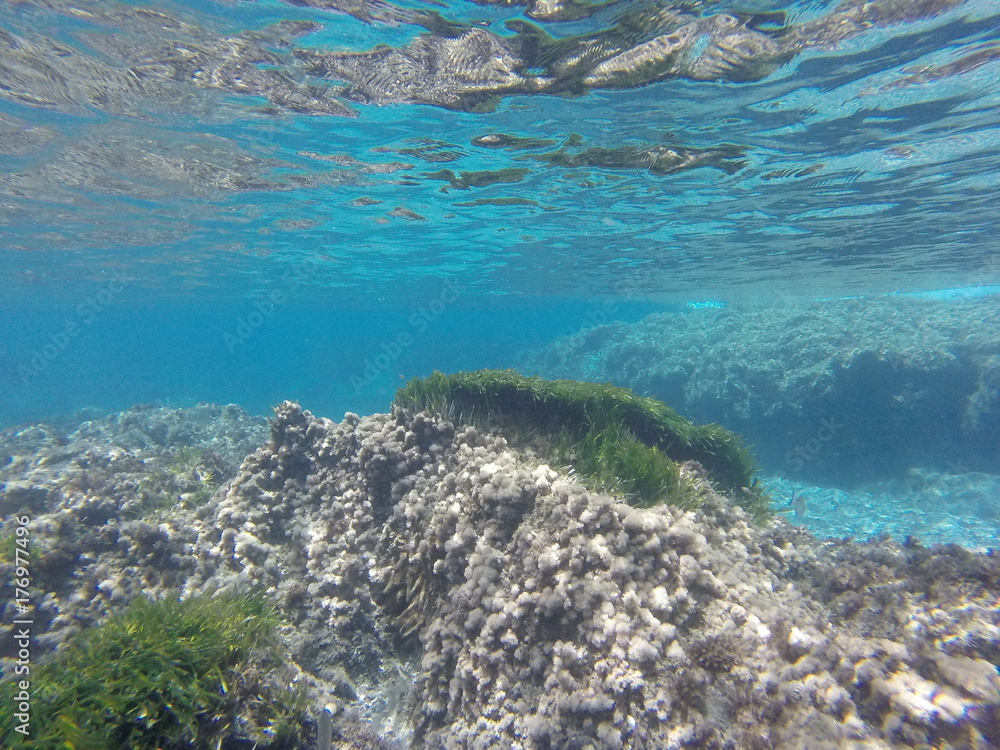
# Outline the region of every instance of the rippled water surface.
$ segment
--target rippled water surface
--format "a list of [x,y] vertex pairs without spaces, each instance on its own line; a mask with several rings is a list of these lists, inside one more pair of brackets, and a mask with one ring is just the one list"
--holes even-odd
[[478,295],[619,295],[679,299],[783,293],[840,294],[996,283],[999,90],[998,6],[988,0],[877,0],[871,3],[583,2],[390,3],[379,0],[295,0],[291,2],[124,2],[43,0],[0,3],[0,270],[3,287],[14,296],[120,273],[143,290],[241,292],[295,269],[306,289],[335,290],[354,301],[424,299],[428,283],[451,277]]

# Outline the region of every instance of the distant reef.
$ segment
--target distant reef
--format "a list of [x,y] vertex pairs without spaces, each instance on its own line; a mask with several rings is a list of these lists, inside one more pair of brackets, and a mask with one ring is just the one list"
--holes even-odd
[[975,470],[1000,474],[1000,297],[951,301],[899,298],[840,300],[761,307],[703,308],[680,313],[654,314],[635,324],[615,323],[585,330],[524,357],[521,369],[544,376],[609,382],[667,402],[692,419],[718,423],[744,436],[766,468],[789,476],[842,485],[897,477],[904,469],[921,466],[959,473]]
[[[188,656],[172,634],[189,632],[197,654],[220,653],[218,670],[197,660],[198,682],[176,687],[182,706],[150,688],[138,704],[112,696],[96,710],[124,747],[202,747],[315,748],[324,730],[323,750],[430,749],[847,748],[997,747],[1000,743],[1000,609],[1000,562],[996,556],[950,547],[817,540],[778,517],[752,516],[734,501],[746,502],[692,459],[679,463],[688,509],[664,503],[639,508],[625,495],[588,489],[572,465],[552,465],[529,442],[505,437],[503,419],[478,420],[451,401],[413,405],[441,388],[404,390],[389,413],[330,421],[289,402],[277,406],[267,442],[258,442],[260,423],[234,407],[131,411],[67,431],[36,425],[0,433],[0,513],[5,551],[26,516],[30,538],[35,660],[61,665],[34,699],[37,725],[59,730],[60,693],[102,684],[103,655],[137,644],[114,679],[157,685]],[[10,585],[16,571],[9,555],[1,557],[3,626],[18,618]],[[3,747],[18,747],[9,715],[0,710]],[[3,632],[4,656],[15,657],[9,632]],[[227,457],[253,443],[239,466]],[[154,607],[133,604],[144,596],[162,600]]]

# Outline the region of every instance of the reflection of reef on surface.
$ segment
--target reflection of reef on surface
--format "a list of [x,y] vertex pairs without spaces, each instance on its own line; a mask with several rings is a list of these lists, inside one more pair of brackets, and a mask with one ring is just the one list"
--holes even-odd
[[[585,141],[578,134],[572,133],[557,149],[534,154],[525,154],[515,157],[520,160],[537,160],[554,166],[571,168],[592,167],[607,169],[644,169],[654,175],[661,176],[700,167],[714,167],[732,175],[744,166],[745,151],[736,145],[728,144],[705,148],[693,148],[677,145],[622,146],[612,147],[590,147],[579,150]],[[538,150],[556,145],[556,140],[530,138],[501,133],[477,136],[471,143],[482,147],[512,151]]]
[[393,149],[384,146],[373,149],[376,153],[393,152],[401,155],[414,157],[429,163],[438,163],[455,161],[465,155],[460,146],[424,137],[415,137],[405,140],[406,145]]
[[972,71],[994,60],[1000,59],[1000,44],[995,43],[961,56],[950,62],[937,65],[908,67],[900,71],[901,75],[894,80],[881,86],[878,90],[882,92],[938,81]]
[[585,167],[595,167],[605,169],[644,169],[657,176],[663,176],[701,167],[713,167],[733,175],[745,165],[743,150],[734,145],[725,144],[714,148],[694,148],[661,146],[639,147],[589,148],[574,153],[565,147],[556,151],[522,158],[538,159],[554,166],[574,168]]
[[257,158],[242,150],[231,140],[211,135],[185,142],[169,139],[156,129],[140,129],[111,124],[87,133],[88,137],[64,142],[24,170],[5,174],[0,194],[71,203],[82,202],[81,194],[118,195],[138,200],[165,201],[179,195],[203,198],[216,198],[242,192],[281,192],[311,184],[361,181],[357,169],[330,170],[318,175],[309,173],[290,162]]
[[[383,45],[366,52],[332,52],[295,46],[297,39],[323,28],[313,21],[284,21],[259,30],[223,36],[177,15],[111,4],[83,3],[90,26],[76,33],[96,55],[88,55],[30,32],[0,34],[0,65],[5,83],[0,95],[29,105],[83,113],[90,107],[133,118],[149,119],[145,110],[200,113],[214,103],[194,94],[199,90],[225,92],[266,99],[269,112],[353,116],[341,98],[364,103],[423,103],[464,110],[488,105],[494,97],[516,93],[580,94],[594,88],[631,88],[670,78],[735,82],[760,80],[805,49],[829,47],[871,29],[934,16],[960,4],[960,0],[885,0],[869,3],[848,0],[820,19],[786,26],[782,14],[700,15],[684,8],[653,6],[618,14],[611,28],[559,39],[532,22],[512,18],[506,25],[514,36],[503,36],[479,27],[453,23],[436,14],[409,15],[386,3],[295,0],[294,4],[341,11],[370,22],[417,22],[432,30],[399,49]],[[582,5],[532,1],[529,17],[553,20],[585,12]],[[303,73],[345,85],[334,89],[303,80]],[[81,11],[56,3],[46,11],[78,15]],[[115,27],[117,34],[98,32],[100,23]]]
[[393,25],[400,23],[411,23],[419,20],[420,15],[383,0],[281,0],[289,5],[300,7],[306,7],[335,12],[351,16],[367,23],[383,23]]
[[[715,168],[733,175],[745,166],[745,151],[736,145],[728,144],[705,148],[657,145],[580,148],[584,140],[574,132],[557,149],[535,153],[524,153],[514,158],[519,161],[537,161],[554,168],[592,168],[604,170],[644,170],[655,176],[666,176],[689,170],[706,167]],[[457,173],[449,169],[421,173],[425,179],[446,181],[450,184],[441,188],[441,192],[448,192],[449,188],[461,190],[486,187],[497,184],[522,182],[534,171],[530,169],[509,167],[499,169],[462,171]],[[496,150],[523,151],[536,151],[557,144],[553,139],[534,139],[505,134],[490,134],[474,138],[472,144]],[[436,147],[428,155],[421,157],[431,161],[453,161],[462,157],[458,151],[443,151]],[[413,148],[390,149],[401,154],[413,154]]]
[[[704,131],[687,143],[603,139],[583,145],[557,142],[565,123],[537,133],[486,133],[463,145],[389,135],[407,161],[383,164],[368,160],[373,143],[339,144],[326,154],[319,140],[289,148],[292,133],[312,129],[311,116],[351,116],[358,112],[349,102],[430,104],[460,110],[487,109],[508,93],[579,96],[596,89],[636,87],[671,78],[732,82],[757,80],[804,50],[830,48],[869,29],[937,15],[957,5],[957,0],[845,2],[818,19],[794,23],[775,13],[724,14],[716,4],[695,9],[688,6],[599,7],[554,1],[530,5],[525,19],[513,8],[489,25],[449,19],[446,11],[417,12],[377,0],[292,0],[308,16],[269,24],[250,15],[245,29],[221,12],[150,9],[112,1],[29,0],[13,4],[0,32],[0,98],[13,113],[0,115],[0,153],[9,159],[0,188],[0,222],[11,226],[7,248],[17,250],[172,246],[187,249],[208,238],[219,252],[288,252],[289,248],[244,231],[259,219],[247,193],[319,192],[303,202],[269,195],[262,200],[277,212],[313,211],[318,202],[335,205],[380,188],[417,184],[417,179],[384,177],[417,159],[450,167],[454,177],[441,173],[451,190],[486,186],[490,173],[513,175],[533,162],[560,169],[643,170],[655,177],[704,166],[736,173],[744,158],[741,134],[730,143],[705,141]],[[344,13],[372,24],[370,37],[388,34],[411,41],[346,51],[325,47],[337,24],[353,21],[324,16],[321,11]],[[971,70],[995,58],[996,50],[988,46],[888,81],[885,86],[906,85]],[[496,196],[540,201],[565,214],[574,200],[565,185],[541,186],[530,196]],[[599,10],[567,36],[563,27],[541,22]],[[326,243],[341,245],[336,223],[309,216]],[[483,163],[477,149],[504,150],[502,163]],[[426,29],[415,38],[383,26],[403,23]],[[352,195],[333,195],[342,184],[359,187]],[[578,183],[586,190],[601,182],[588,175]],[[27,116],[23,108],[57,113]],[[781,170],[770,170],[761,179],[772,180]],[[808,174],[796,163],[793,176]],[[61,37],[49,31],[65,25]]]
[[515,151],[522,150],[547,148],[557,145],[557,140],[525,137],[501,133],[492,133],[472,138],[472,144],[480,147],[496,149],[502,149]]
[[540,206],[538,201],[531,199],[502,197],[496,198],[481,198],[470,201],[456,203],[454,205],[462,207],[472,207],[484,205],[501,206]]
[[530,22],[514,19],[505,24],[514,36],[502,36],[480,28],[441,24],[401,48],[381,46],[367,52],[320,52],[298,49],[295,53],[311,75],[348,83],[342,95],[356,102],[382,104],[402,102],[423,103],[467,111],[488,106],[495,97],[518,93],[580,94],[595,88],[630,88],[672,78],[736,82],[760,80],[806,49],[829,47],[871,29],[934,16],[960,4],[960,0],[885,0],[877,4],[848,0],[820,19],[796,25],[784,25],[780,14],[700,16],[682,9],[656,7],[624,13],[613,28],[573,37],[555,38]]
[[[169,13],[109,3],[85,2],[67,6],[45,3],[45,11],[78,16],[85,11],[89,25],[75,33],[92,55],[28,31],[18,34],[0,30],[0,68],[4,82],[0,96],[33,106],[85,115],[91,107],[111,114],[148,121],[151,113],[207,115],[220,101],[197,93],[217,91],[264,98],[276,111],[351,116],[352,111],[330,94],[329,88],[298,82],[283,52],[297,38],[320,28],[311,22],[282,22],[261,30],[225,36]],[[106,33],[109,26],[116,33]]]
[[[521,181],[530,173],[531,169],[521,168],[506,168],[508,169],[462,172],[457,175],[452,171],[447,169],[432,173],[424,173],[424,177],[433,180],[443,180],[449,182],[450,187],[461,190],[467,190],[473,187],[484,187],[500,183],[516,183]],[[447,191],[447,186],[442,188],[442,191]]]

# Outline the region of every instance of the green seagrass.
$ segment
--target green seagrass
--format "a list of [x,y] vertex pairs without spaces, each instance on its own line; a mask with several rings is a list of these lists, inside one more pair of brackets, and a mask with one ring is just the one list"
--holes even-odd
[[[0,710],[0,737],[4,748],[96,750],[217,749],[236,732],[260,749],[294,748],[304,711],[303,700],[295,691],[266,684],[260,667],[279,658],[274,650],[277,615],[272,606],[259,596],[225,595],[176,601],[137,599],[122,613],[77,634],[46,665],[32,665],[30,676],[30,735],[25,737],[15,729],[21,723],[7,710]],[[13,680],[0,681],[0,700],[5,709],[13,705],[18,686]]]
[[497,429],[516,440],[544,438],[554,459],[571,464],[576,471],[601,489],[623,493],[634,505],[647,506],[663,502],[687,508],[695,505],[694,495],[680,478],[678,463],[691,460],[701,463],[717,488],[732,495],[737,503],[759,518],[768,515],[769,501],[752,480],[756,468],[746,447],[735,434],[716,424],[696,425],[665,404],[613,385],[567,380],[550,380],[525,376],[514,370],[479,370],[448,375],[438,371],[425,378],[414,378],[397,392],[396,403],[403,408],[448,414],[491,429]]

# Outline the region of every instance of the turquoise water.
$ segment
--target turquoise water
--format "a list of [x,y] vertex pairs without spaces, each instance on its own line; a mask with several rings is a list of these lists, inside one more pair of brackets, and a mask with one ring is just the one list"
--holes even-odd
[[[173,744],[156,737],[143,747],[189,747],[197,731],[226,747],[349,748],[629,748],[1000,747],[1000,617],[997,564],[1000,512],[1000,5],[994,0],[432,0],[0,0],[0,669],[0,744],[55,747],[86,721],[119,737],[179,716]],[[539,466],[550,423],[501,438],[502,408],[482,430],[392,408],[395,391],[416,376],[506,367],[546,378],[612,382],[739,434],[756,459],[720,498],[693,456],[738,461],[724,431],[679,433],[661,411],[645,437],[607,426],[585,434],[601,470],[627,465],[705,512],[626,508],[576,483],[575,466]],[[79,631],[96,634],[133,599],[158,598],[178,618],[178,601],[249,589],[280,610],[273,649],[206,667],[206,703],[228,703],[187,717],[166,699],[198,682],[159,666],[112,680],[104,664],[78,693],[65,686],[86,669],[58,670]],[[124,629],[124,652],[141,662],[169,637]],[[271,719],[301,698],[287,743]],[[764,499],[773,512],[752,519],[731,505]],[[253,621],[222,597],[218,620]],[[68,694],[79,715],[52,710]],[[6,679],[30,665],[30,686]]]
[[289,397],[323,414],[381,412],[404,380],[430,371],[519,366],[527,352],[609,321],[636,322],[649,313],[900,295],[958,298],[993,292],[1000,277],[998,247],[998,17],[991,2],[743,4],[403,4],[330,2],[4,3],[0,24],[0,286],[0,425],[9,426],[90,410],[109,413],[141,402],[180,407],[203,401],[240,404],[256,414]]
[[[525,352],[609,320],[634,321],[651,312],[896,294],[964,297],[1000,282],[998,247],[998,17],[991,2],[844,4],[541,5],[340,3],[4,3],[0,77],[0,286],[0,424],[8,426],[89,409],[113,411],[138,403],[236,402],[258,414],[291,397],[324,414],[383,411],[401,381],[431,371],[513,366]],[[687,39],[667,57],[647,54],[665,39]]]

